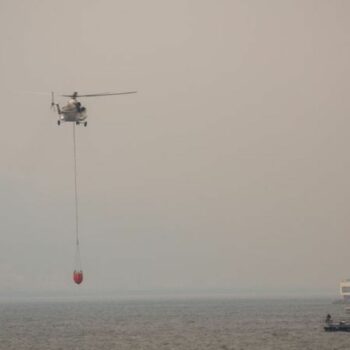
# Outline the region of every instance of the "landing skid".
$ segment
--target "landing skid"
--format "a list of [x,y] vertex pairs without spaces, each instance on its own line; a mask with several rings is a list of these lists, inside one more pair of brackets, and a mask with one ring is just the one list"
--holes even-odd
[[[85,128],[86,126],[87,128],[87,121],[86,121],[82,123],[79,121],[75,121],[76,125],[80,125],[83,124]],[[57,120],[57,125],[60,126],[61,124],[61,120]]]

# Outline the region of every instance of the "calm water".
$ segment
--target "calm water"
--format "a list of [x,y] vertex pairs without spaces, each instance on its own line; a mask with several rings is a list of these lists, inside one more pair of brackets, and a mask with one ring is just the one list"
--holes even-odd
[[177,298],[179,299],[141,300],[120,300],[96,301],[88,300],[0,302],[0,349],[12,350],[31,349],[35,350],[104,349],[220,349],[224,350],[229,349],[241,350],[252,349],[316,349],[350,349],[350,333],[337,333],[331,334],[323,332],[321,322],[327,312],[344,317],[343,305],[333,305],[330,300],[249,300],[224,298],[218,299],[191,299]]

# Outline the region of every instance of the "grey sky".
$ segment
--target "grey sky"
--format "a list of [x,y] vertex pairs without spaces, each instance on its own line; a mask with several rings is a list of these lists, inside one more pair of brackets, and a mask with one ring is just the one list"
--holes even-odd
[[0,84],[1,102],[0,157],[2,171],[0,175],[0,294],[12,291],[50,290],[68,291],[76,289],[71,280],[74,256],[72,126],[56,127],[56,116],[49,111],[50,97],[26,94],[27,91],[91,92],[138,90],[136,95],[81,100],[88,107],[89,127],[78,129],[78,156],[82,254],[86,280],[82,290],[222,288],[281,291],[300,290],[336,292],[339,280],[349,276],[350,139],[349,102],[349,2],[340,0],[170,1],[160,0],[130,1],[19,1],[1,0],[0,5]]

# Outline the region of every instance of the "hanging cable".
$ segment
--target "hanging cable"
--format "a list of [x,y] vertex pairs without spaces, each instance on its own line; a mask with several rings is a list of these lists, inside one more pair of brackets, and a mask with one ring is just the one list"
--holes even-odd
[[76,140],[75,123],[73,123],[73,133],[74,161],[74,178],[75,198],[75,221],[76,241],[76,245],[79,246],[79,223],[78,204],[78,197],[77,178],[77,165],[76,146]]
[[81,262],[79,242],[79,226],[78,195],[77,172],[77,157],[76,136],[75,123],[73,123],[73,142],[74,164],[74,178],[75,200],[75,223],[76,245],[75,268],[73,274],[73,278],[75,283],[80,284],[83,279],[83,275]]

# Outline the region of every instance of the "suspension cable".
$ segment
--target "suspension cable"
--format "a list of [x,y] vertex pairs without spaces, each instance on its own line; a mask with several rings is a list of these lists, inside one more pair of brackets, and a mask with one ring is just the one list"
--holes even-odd
[[75,196],[75,222],[76,240],[77,250],[79,250],[79,223],[78,204],[78,196],[77,177],[77,165],[76,146],[76,138],[75,123],[73,123],[73,137],[74,157],[74,176]]

